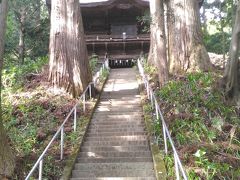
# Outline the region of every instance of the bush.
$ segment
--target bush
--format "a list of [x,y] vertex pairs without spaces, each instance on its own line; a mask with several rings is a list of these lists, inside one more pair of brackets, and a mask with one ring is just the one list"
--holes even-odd
[[48,61],[48,57],[41,57],[34,61],[27,58],[24,65],[21,65],[17,66],[15,62],[10,60],[8,61],[6,61],[5,66],[2,72],[2,85],[3,89],[8,90],[13,89],[15,90],[21,87],[24,81],[26,75],[30,73],[36,73],[40,71],[44,64],[45,65]]
[[223,34],[221,33],[216,33],[212,35],[209,34],[205,34],[204,37],[204,43],[206,47],[208,52],[211,52],[219,54],[223,54],[223,45],[222,43],[224,42],[224,48],[225,46],[224,53],[227,53],[229,50],[231,38],[231,35],[227,33],[224,33],[224,37],[225,39],[224,41],[222,40],[223,36]]

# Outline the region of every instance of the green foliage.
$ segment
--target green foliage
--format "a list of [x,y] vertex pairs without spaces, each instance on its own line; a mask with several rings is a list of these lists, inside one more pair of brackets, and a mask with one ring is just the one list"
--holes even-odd
[[174,172],[174,159],[171,155],[167,155],[164,157],[165,165],[166,163],[167,174],[168,178],[174,177],[175,173]]
[[29,59],[26,60],[25,64],[20,66],[16,66],[15,62],[11,62],[11,60],[5,60],[5,66],[2,72],[2,85],[3,89],[8,91],[12,89],[13,90],[19,89],[23,84],[23,83],[26,79],[26,75],[30,73],[36,73],[40,71],[43,66],[44,65],[48,62],[48,58],[46,57],[42,57],[40,58],[39,58],[35,61],[33,61]]
[[106,79],[109,74],[109,70],[107,69],[103,69],[101,74],[100,77],[100,81],[102,82]]
[[200,168],[204,168],[202,170],[202,176],[205,177],[207,178],[205,179],[212,179],[216,178],[217,173],[219,173],[219,175],[221,178],[225,176],[223,175],[230,170],[230,165],[225,163],[219,163],[211,162],[206,155],[207,154],[206,150],[202,149],[198,149],[196,153],[192,155],[196,156],[195,157],[195,164],[199,166]]
[[143,16],[141,16],[137,17],[137,20],[141,27],[142,27],[141,30],[142,32],[141,33],[151,32],[150,31],[150,26],[151,20],[150,11],[145,11]]
[[90,59],[90,66],[91,72],[95,72],[96,70],[98,60],[98,56],[94,54],[93,54]]
[[152,112],[152,108],[150,104],[147,104],[143,106],[143,109],[145,113],[151,113]]
[[49,19],[47,18],[43,18],[45,19],[41,19],[38,26],[36,27],[31,27],[31,22],[28,22],[26,30],[26,42],[25,40],[27,50],[26,53],[27,57],[32,58],[30,59],[35,59],[38,57],[45,56],[48,54],[49,40],[49,34],[50,30]]
[[152,66],[153,65],[148,64],[147,60],[145,58],[144,65],[144,71],[151,76],[154,76],[152,75],[156,74],[157,70],[156,67]]
[[230,43],[231,32],[234,19],[234,13],[236,9],[236,5],[235,5],[233,0],[229,0],[231,1],[204,1],[203,5],[203,9],[204,7],[206,13],[211,13],[212,18],[208,18],[208,14],[203,15],[202,13],[202,19],[203,17],[205,18],[201,20],[206,23],[205,25],[207,29],[204,29],[204,41],[207,48],[208,52],[211,52],[219,54],[227,53],[229,51]]
[[[223,162],[218,153],[228,154],[231,157],[238,157],[239,155],[238,150],[232,149],[228,146],[222,146],[220,142],[230,142],[239,147],[240,142],[237,134],[235,134],[232,142],[229,135],[225,135],[231,133],[225,128],[231,123],[231,127],[239,127],[239,119],[237,109],[226,104],[222,92],[216,88],[213,88],[218,75],[213,73],[191,73],[179,79],[173,80],[157,91],[157,95],[161,101],[161,105],[164,116],[167,121],[171,134],[176,146],[180,151],[183,158],[183,163],[186,167],[190,166],[189,170],[187,171],[189,179],[214,179],[231,178],[235,179],[239,175],[237,166],[229,160]],[[165,159],[167,169],[170,177],[174,177],[173,166],[171,159],[168,155]],[[161,138],[161,125],[159,121],[155,121],[155,129],[160,129],[155,131]],[[196,151],[191,154],[192,149],[196,149]],[[189,164],[186,162],[192,162]]]
[[[55,161],[55,157],[50,155],[48,155],[48,157],[47,155],[45,159],[44,157],[43,175],[44,179],[52,179],[56,178],[56,175],[58,175],[58,177],[62,175],[62,168],[61,170],[60,166],[58,166]],[[54,161],[55,163],[53,163]]]
[[[209,53],[210,52],[211,52],[219,54],[228,53],[230,45],[231,37],[231,35],[230,34],[225,32],[223,33],[218,32],[216,33],[211,35],[209,34],[204,34],[204,43]],[[225,49],[222,48],[225,47]]]
[[[24,43],[25,47],[25,57],[35,60],[39,57],[44,56],[48,53],[49,36],[50,28],[47,9],[45,6],[45,2],[41,1],[31,0],[22,0],[20,1],[14,0],[9,1],[9,9],[7,21],[6,38],[5,42],[6,46],[5,51],[5,56],[14,58],[17,63],[16,64],[20,63],[18,59],[19,57],[18,49],[19,41],[20,19],[24,19],[23,24]],[[24,18],[20,18],[22,13],[23,13]],[[39,16],[37,15],[38,11],[40,13]]]

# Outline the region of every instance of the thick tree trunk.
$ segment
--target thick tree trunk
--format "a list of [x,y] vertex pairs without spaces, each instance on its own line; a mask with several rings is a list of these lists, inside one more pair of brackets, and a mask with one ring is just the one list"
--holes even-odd
[[[4,177],[10,177],[13,173],[15,165],[15,160],[14,155],[12,152],[11,148],[8,143],[9,143],[6,133],[4,130],[2,118],[2,114],[1,105],[0,107],[0,179],[4,179]],[[3,63],[4,42],[4,38],[6,22],[7,10],[7,0],[2,0],[0,3],[0,95],[1,93],[1,74]],[[0,96],[0,105],[1,103],[1,94]]]
[[25,8],[23,8],[20,10],[19,19],[19,48],[18,46],[19,50],[18,49],[19,53],[19,56],[20,64],[24,64],[25,54],[25,17],[26,19],[25,14],[26,16]]
[[[223,59],[225,63],[225,55],[226,57],[225,48],[226,50],[225,43],[226,41],[224,29],[224,21],[222,15],[223,7],[223,3],[222,5],[221,0],[219,0],[219,8],[220,12],[219,14],[220,20],[220,24],[221,40],[221,44],[222,48],[221,51],[222,49]],[[225,64],[224,65],[225,67]]]
[[51,14],[51,0],[45,0],[46,4],[46,5],[48,9],[49,17]]
[[240,44],[239,46],[240,40],[240,1],[238,1],[238,5],[236,13],[235,23],[233,31],[232,36],[231,44],[229,54],[229,60],[225,70],[224,79],[223,77],[225,88],[225,92],[228,97],[238,103],[240,102],[239,91],[240,78],[240,74],[239,69],[240,71],[239,58],[239,50]]
[[166,45],[165,26],[164,11],[163,0],[154,0],[150,1],[150,10],[152,19],[151,24],[151,41],[149,57],[149,61],[157,67],[159,77],[159,81],[160,85],[163,85],[168,79],[167,55],[166,50]]
[[168,15],[168,21],[169,43],[169,72],[175,74],[201,70],[205,71],[209,70],[212,66],[206,49],[203,44],[200,23],[199,6],[198,1],[194,0],[168,0],[168,7],[169,10]]
[[35,14],[36,22],[36,26],[40,25],[41,19],[41,0],[37,0],[35,5],[36,11],[36,16]]
[[88,58],[86,45],[85,43],[83,27],[81,13],[79,3],[77,0],[52,0],[51,19],[50,46],[50,65],[49,78],[54,86],[61,87],[74,96],[72,97],[78,97],[92,79]]
[[19,56],[20,64],[24,64],[25,52],[24,54],[25,50],[25,46],[24,41],[25,37],[24,36],[24,32],[22,24],[20,25],[19,34],[19,52],[18,50]]
[[153,57],[153,47],[154,49],[153,43],[155,40],[154,35],[153,37],[153,33],[152,30],[153,32],[152,28],[153,30],[152,24],[151,22],[150,29],[151,29],[150,34],[150,46],[148,55],[148,59],[147,60],[148,64],[153,65],[151,66],[155,66],[155,63]]
[[207,27],[207,23],[206,10],[205,6],[206,2],[203,2],[203,7],[202,5],[203,10],[202,15],[202,21],[203,19],[202,25],[203,29],[203,33],[207,34],[208,32]]

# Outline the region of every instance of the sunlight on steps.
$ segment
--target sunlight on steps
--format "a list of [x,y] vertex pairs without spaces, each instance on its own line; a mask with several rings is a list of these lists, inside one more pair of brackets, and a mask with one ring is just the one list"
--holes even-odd
[[149,145],[148,138],[143,119],[143,115],[140,96],[138,90],[138,86],[134,69],[128,68],[124,69],[112,69],[108,80],[105,86],[98,105],[93,116],[83,143],[80,149],[76,163],[72,172],[72,176],[71,180],[89,179],[120,180],[154,180],[156,179],[151,151]]

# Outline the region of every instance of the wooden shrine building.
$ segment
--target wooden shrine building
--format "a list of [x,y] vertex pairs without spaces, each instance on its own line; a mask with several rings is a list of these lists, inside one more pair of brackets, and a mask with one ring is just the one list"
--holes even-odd
[[149,10],[149,0],[107,0],[100,2],[82,3],[80,4],[82,12],[83,21],[89,55],[93,54],[97,54],[101,60],[107,53],[109,59],[118,60],[136,59],[141,53],[148,53],[149,49],[150,39],[148,33],[143,32],[143,27],[139,21],[138,23],[137,17],[143,16],[145,11]]

